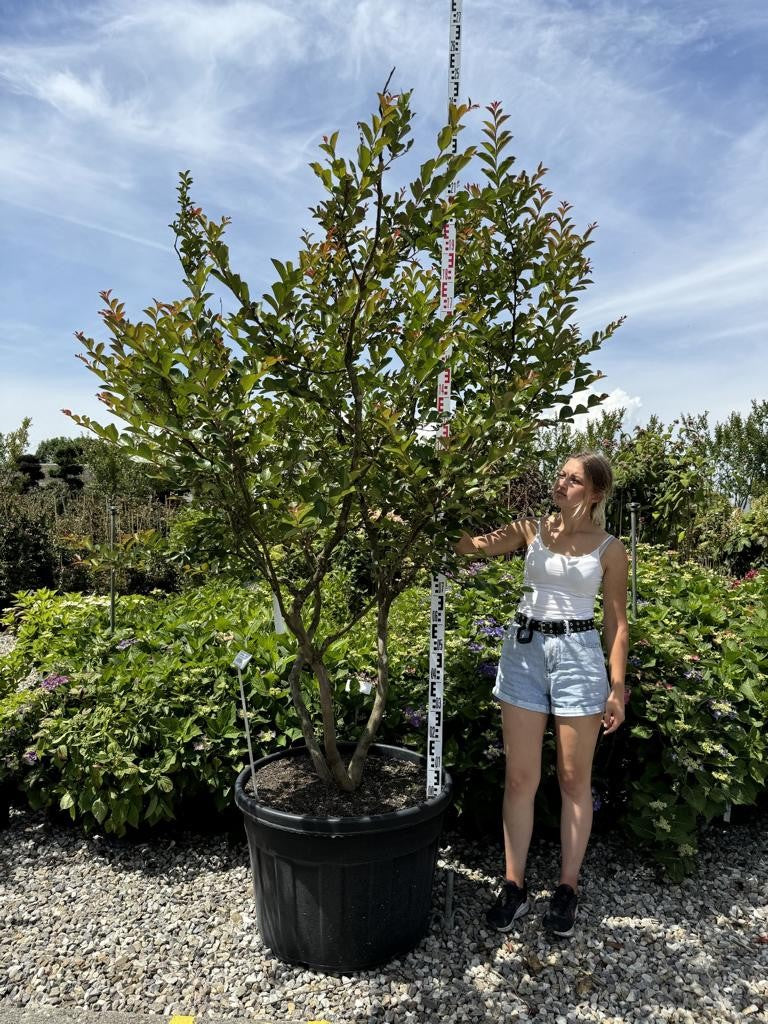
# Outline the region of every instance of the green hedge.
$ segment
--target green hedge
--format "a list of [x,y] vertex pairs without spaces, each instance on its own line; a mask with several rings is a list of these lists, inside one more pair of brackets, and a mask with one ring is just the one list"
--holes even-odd
[[[246,675],[256,753],[263,754],[300,736],[286,685],[288,658],[280,638],[272,633],[268,594],[221,581],[174,595],[120,597],[117,633],[110,637],[106,599],[41,591],[21,597],[4,621],[18,631],[15,651],[0,660],[0,770],[15,777],[33,807],[59,807],[87,828],[116,832],[173,818],[187,801],[208,793],[219,809],[231,805],[234,776],[246,759],[236,678],[229,667],[234,651],[242,646],[254,654],[254,666]],[[750,806],[762,797],[768,775],[768,570],[752,571],[741,581],[730,581],[669,552],[640,547],[638,621],[632,625],[626,725],[599,743],[594,776],[595,828],[619,826],[677,878],[693,869],[699,827],[732,805]],[[471,828],[498,822],[503,784],[503,761],[497,707],[490,694],[505,623],[513,613],[522,581],[522,561],[517,559],[473,566],[455,576],[448,607],[445,760],[457,779],[460,811]],[[426,580],[397,601],[391,621],[391,695],[381,739],[423,749],[425,738],[429,592]],[[350,737],[366,716],[371,698],[357,686],[373,673],[374,660],[363,623],[338,648],[332,675],[339,702],[339,730]],[[543,782],[538,795],[537,821],[555,827],[559,811],[553,735],[547,734]],[[329,603],[344,600],[344,577],[338,577]],[[17,687],[33,668],[39,677],[19,693]]]

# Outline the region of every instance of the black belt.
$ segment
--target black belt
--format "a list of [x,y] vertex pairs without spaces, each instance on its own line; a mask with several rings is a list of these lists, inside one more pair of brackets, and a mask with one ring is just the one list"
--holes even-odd
[[562,635],[570,633],[590,631],[595,628],[595,618],[579,620],[537,620],[529,618],[518,612],[514,621],[520,625],[515,636],[520,643],[527,643],[531,641],[533,631],[539,631],[547,635]]

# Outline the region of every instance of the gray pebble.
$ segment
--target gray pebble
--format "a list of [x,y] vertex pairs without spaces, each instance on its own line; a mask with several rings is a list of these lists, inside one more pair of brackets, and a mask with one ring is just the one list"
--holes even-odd
[[[13,811],[10,827],[0,837],[0,1000],[10,1004],[231,1018],[254,1017],[276,1022],[325,1018],[331,1021],[468,1024],[497,1020],[549,1022],[616,1022],[650,1020],[722,1024],[765,1019],[768,1002],[768,945],[757,941],[768,932],[767,889],[754,866],[768,861],[768,832],[763,821],[704,832],[699,874],[682,885],[660,884],[644,862],[618,837],[593,837],[584,866],[576,934],[570,942],[550,939],[541,929],[541,917],[557,879],[558,847],[538,841],[532,847],[528,871],[533,911],[508,935],[489,931],[482,916],[496,888],[502,851],[491,844],[474,844],[457,835],[448,836],[438,861],[431,931],[416,950],[382,969],[336,976],[280,963],[262,944],[257,933],[245,843],[233,847],[222,837],[190,836],[133,845],[79,834],[53,825],[38,813]],[[442,930],[446,869],[454,869],[454,927]]]

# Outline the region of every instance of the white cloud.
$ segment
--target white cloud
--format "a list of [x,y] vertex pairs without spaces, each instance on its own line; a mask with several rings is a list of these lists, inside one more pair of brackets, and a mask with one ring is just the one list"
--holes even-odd
[[[608,397],[599,406],[595,406],[585,414],[585,420],[590,421],[595,421],[600,419],[603,412],[610,412],[620,409],[625,409],[624,424],[625,429],[634,426],[639,420],[643,402],[639,396],[631,396],[623,388],[616,388],[608,393]],[[578,422],[582,417],[577,417]]]

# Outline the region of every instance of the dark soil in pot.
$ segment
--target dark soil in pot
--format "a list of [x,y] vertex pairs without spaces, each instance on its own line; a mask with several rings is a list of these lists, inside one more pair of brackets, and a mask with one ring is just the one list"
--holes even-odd
[[[288,759],[270,761],[260,767],[256,776],[258,802],[275,809],[301,815],[336,817],[382,814],[418,805],[424,800],[425,776],[422,766],[414,762],[373,757],[368,759],[360,786],[353,793],[347,793],[323,783],[316,775],[309,756],[304,754]],[[254,796],[250,779],[245,788],[249,796]]]

